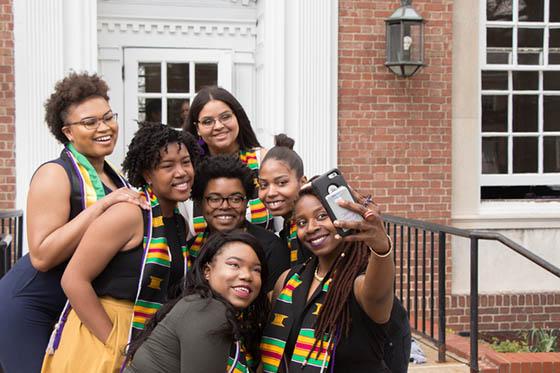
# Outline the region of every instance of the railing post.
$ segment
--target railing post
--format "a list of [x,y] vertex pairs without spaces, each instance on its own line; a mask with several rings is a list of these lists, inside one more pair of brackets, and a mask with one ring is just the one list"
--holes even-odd
[[471,360],[470,358],[471,373],[475,373],[479,372],[478,361],[478,247],[479,239],[476,237],[471,237],[470,254],[470,272],[471,276],[470,281],[470,350]]
[[438,265],[438,295],[439,293],[438,302],[439,317],[438,328],[438,362],[445,362],[446,358],[446,338],[445,334],[446,330],[446,322],[445,305],[446,291],[445,286],[446,276],[445,272],[446,268],[446,256],[445,252],[446,248],[446,234],[443,232],[439,232],[439,242]]

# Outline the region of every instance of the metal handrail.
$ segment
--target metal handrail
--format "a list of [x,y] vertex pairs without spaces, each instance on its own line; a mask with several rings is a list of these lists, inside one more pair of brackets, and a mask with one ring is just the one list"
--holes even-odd
[[[415,269],[415,323],[414,328],[418,331],[417,321],[418,317],[418,253],[419,249],[418,238],[418,230],[422,230],[423,269],[422,312],[422,328],[421,333],[435,342],[438,347],[438,361],[445,361],[445,331],[446,327],[445,312],[445,269],[446,255],[445,251],[447,234],[470,239],[470,364],[471,372],[478,372],[478,258],[479,240],[489,240],[496,241],[539,266],[560,279],[560,268],[559,268],[510,239],[497,232],[482,230],[469,230],[452,227],[440,224],[405,218],[384,214],[383,218],[389,235],[393,234],[396,250],[400,255],[395,254],[395,262],[400,256],[401,270],[401,298],[403,293],[403,270],[402,265],[404,258],[404,236],[408,238],[407,275],[407,309],[410,314],[410,285],[411,239],[412,229],[414,229],[415,245],[414,261]],[[426,231],[430,232],[431,240],[431,335],[426,335],[425,320],[426,236]],[[433,337],[434,289],[434,233],[438,233],[438,308],[438,335],[437,339]],[[397,226],[400,226],[400,242],[397,242]],[[407,228],[406,235],[403,227]],[[393,229],[391,233],[391,224]]]
[[6,246],[10,249],[9,255],[5,255],[2,265],[5,270],[9,270],[22,255],[23,237],[23,210],[0,210],[0,236],[10,236],[11,240],[10,245]]

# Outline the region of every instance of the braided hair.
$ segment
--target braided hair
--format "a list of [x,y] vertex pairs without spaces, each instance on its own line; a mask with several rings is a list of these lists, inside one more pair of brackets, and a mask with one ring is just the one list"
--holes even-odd
[[[337,344],[340,335],[348,336],[350,330],[351,320],[349,305],[349,301],[356,277],[365,272],[367,267],[370,253],[364,242],[346,242],[341,244],[341,253],[334,262],[330,270],[332,282],[327,293],[325,301],[318,316],[314,326],[315,332],[315,343],[310,352],[316,347],[317,341],[321,341],[321,346],[325,336],[335,336]],[[306,196],[312,196],[320,200],[311,187],[305,186],[299,191],[299,198]]]

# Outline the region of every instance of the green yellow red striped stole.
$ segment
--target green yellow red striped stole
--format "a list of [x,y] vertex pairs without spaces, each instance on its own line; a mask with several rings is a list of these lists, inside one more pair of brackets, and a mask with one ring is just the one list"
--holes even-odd
[[[167,289],[170,276],[171,254],[165,235],[165,228],[161,208],[156,196],[148,185],[143,188],[144,196],[149,203],[151,207],[144,231],[143,247],[144,247],[143,261],[137,295],[133,310],[133,316],[131,324],[131,331],[129,339],[144,329],[145,325],[156,312],[167,300]],[[178,234],[179,243],[183,254],[184,268],[186,272],[189,267],[189,253],[186,243],[186,238]],[[179,214],[176,208],[175,213]]]
[[292,218],[289,223],[289,234],[287,237],[287,243],[290,254],[290,261],[292,266],[296,264],[297,263],[299,258],[298,256],[297,233],[297,225],[296,225],[294,220]]
[[[253,198],[248,200],[248,207],[250,210],[250,222],[254,224],[266,224],[271,218],[263,202],[258,198]],[[257,152],[261,150],[257,148],[258,149],[242,150],[239,151],[239,159],[248,167],[253,171],[254,175],[254,181],[256,186],[258,187],[258,173],[260,166],[259,159],[258,161]]]
[[228,357],[227,363],[226,372],[231,373],[250,373],[255,366],[255,362],[251,355],[248,353],[243,345],[239,340],[231,344],[230,353]]
[[189,241],[186,248],[187,249],[190,260],[193,261],[197,258],[201,248],[204,243],[205,243],[209,233],[206,229],[204,231],[197,233],[197,235],[189,240]]
[[[316,340],[314,326],[331,283],[331,278],[324,282],[321,288],[317,290],[306,306],[305,304],[314,266],[305,264],[301,267],[295,269],[293,274],[288,280],[276,300],[269,323],[264,331],[260,346],[263,367],[265,373],[274,373],[278,372],[282,364],[288,364],[289,372],[300,372],[304,367],[306,372],[317,372],[325,370],[329,365],[334,342],[328,335],[322,342]],[[284,357],[286,342],[296,319],[302,319],[301,327],[298,333],[293,351],[291,356]],[[305,305],[302,310],[297,311],[297,304]],[[304,282],[308,286],[301,286]]]

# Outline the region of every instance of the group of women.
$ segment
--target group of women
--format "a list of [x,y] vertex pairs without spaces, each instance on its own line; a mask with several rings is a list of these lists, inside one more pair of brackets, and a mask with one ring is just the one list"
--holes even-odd
[[[0,361],[3,372],[253,372],[344,371],[367,372],[406,372],[408,327],[404,311],[393,295],[394,268],[391,241],[386,233],[376,205],[367,198],[353,191],[356,203],[340,201],[341,206],[364,216],[363,222],[333,221],[304,176],[303,160],[293,151],[293,140],[284,135],[276,136],[276,146],[267,151],[259,145],[243,107],[228,91],[218,87],[204,87],[193,100],[181,132],[159,123],[142,124],[130,144],[122,166],[124,176],[105,159],[115,148],[118,131],[117,114],[110,109],[107,84],[97,75],[72,73],[58,83],[45,105],[46,121],[52,134],[64,147],[59,158],[41,165],[33,176],[28,194],[27,227],[29,251],[0,282]],[[350,228],[355,233],[340,238],[336,228]],[[400,326],[388,336],[391,324]],[[277,220],[284,222],[274,233]]]

